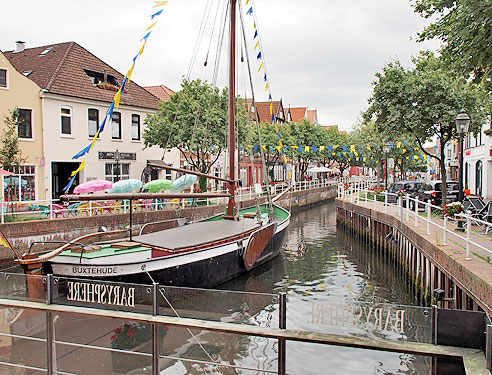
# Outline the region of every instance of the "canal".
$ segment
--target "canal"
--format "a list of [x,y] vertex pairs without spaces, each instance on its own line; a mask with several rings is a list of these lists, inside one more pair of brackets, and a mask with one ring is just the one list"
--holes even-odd
[[[430,342],[430,322],[429,309],[416,306],[416,302],[402,276],[389,259],[366,247],[348,234],[336,229],[335,203],[327,203],[302,210],[293,215],[281,255],[270,262],[221,286],[219,291],[197,290],[182,288],[163,287],[160,314],[272,327],[279,326],[279,292],[287,295],[287,328],[291,329],[348,335],[356,337]],[[55,330],[57,343],[54,347],[55,369],[66,374],[151,374],[151,326],[117,319],[88,317],[71,314],[58,314],[55,318]],[[191,330],[174,327],[160,328],[161,375],[210,374],[267,374],[276,372],[279,344],[277,340],[215,332]],[[286,342],[286,368],[288,374],[316,375],[361,374],[430,374],[430,359],[416,356],[294,342]],[[8,342],[0,343],[0,347],[10,348],[8,354],[0,357],[0,373],[36,374],[40,371],[13,372],[12,367],[4,366],[3,361],[29,365],[38,368],[44,367],[46,356],[43,344],[19,339],[13,339]],[[0,321],[0,332],[44,337],[44,314],[3,309]],[[148,310],[148,286],[139,286],[135,293],[143,296],[140,308]],[[24,278],[8,277],[11,286],[22,288]],[[79,348],[68,342],[79,343]],[[219,363],[223,366],[213,365],[209,362]],[[126,351],[116,353],[113,349]]]
[[[342,306],[347,303],[366,304],[417,305],[416,298],[410,294],[410,290],[403,277],[397,270],[391,260],[384,257],[336,227],[336,212],[334,203],[328,203],[303,210],[293,216],[281,255],[272,262],[246,276],[240,277],[224,285],[222,289],[283,293],[287,293],[287,329],[313,330],[313,326],[309,306],[314,301],[325,306]],[[287,346],[287,372],[291,374],[401,374],[430,374],[430,359],[404,354],[389,353],[289,342]],[[415,327],[419,326],[423,331],[415,341],[430,341],[430,318],[426,309],[416,307],[417,311],[414,315]],[[401,337],[390,337],[374,334],[363,329],[353,329],[345,330],[335,327],[324,326],[319,332],[339,333],[362,337],[401,339]]]

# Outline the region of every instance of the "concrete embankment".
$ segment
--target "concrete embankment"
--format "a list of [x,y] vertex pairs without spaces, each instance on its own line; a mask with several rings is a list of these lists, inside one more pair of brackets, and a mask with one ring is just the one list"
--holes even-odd
[[[24,253],[33,242],[60,241],[68,241],[86,234],[96,232],[103,226],[110,230],[123,229],[129,225],[129,214],[116,213],[118,214],[104,213],[90,217],[86,216],[66,218],[61,218],[50,220],[37,220],[7,223],[0,226],[18,253]],[[167,209],[155,211],[138,211],[133,213],[132,217],[134,234],[138,234],[143,225],[150,222],[170,220],[181,218],[194,221],[221,214],[225,212],[225,204],[178,209]],[[286,208],[292,207],[293,212],[298,208],[333,199],[337,196],[337,188],[335,184],[323,187],[289,192],[277,203]],[[0,260],[12,259],[14,254],[8,249],[0,246]],[[255,199],[240,201],[241,207],[255,206]],[[265,202],[266,198],[261,196],[259,203]]]
[[[492,316],[492,264],[484,257],[474,252],[471,260],[465,260],[465,250],[462,244],[450,240],[446,246],[442,244],[441,234],[434,229],[428,235],[425,225],[414,226],[414,220],[408,220],[400,215],[398,210],[390,210],[384,213],[384,206],[380,203],[371,207],[338,199],[336,199],[337,215],[337,223],[345,228],[362,241],[372,244],[372,248],[391,258],[410,284],[419,300],[423,305],[438,304],[442,307],[466,310],[482,310]],[[437,289],[441,289],[444,299],[440,302],[435,299],[432,291]]]

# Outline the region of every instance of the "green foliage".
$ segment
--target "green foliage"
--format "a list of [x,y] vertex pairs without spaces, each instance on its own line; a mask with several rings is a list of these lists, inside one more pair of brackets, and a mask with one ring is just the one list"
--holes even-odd
[[490,37],[492,33],[492,2],[488,0],[414,0],[413,5],[415,12],[419,13],[425,18],[432,18],[433,22],[418,34],[420,40],[438,39],[442,42],[441,52],[446,63],[453,67],[455,71],[467,78],[472,74],[475,82],[483,82],[490,90],[492,86],[492,55],[490,49]]
[[[221,153],[226,147],[226,135],[228,131],[228,93],[227,89],[220,90],[201,80],[191,80],[183,79],[182,90],[171,96],[169,101],[160,103],[159,111],[155,114],[147,117],[145,121],[146,127],[143,136],[146,148],[157,145],[164,149],[177,147],[189,164],[202,173],[209,173],[211,167],[216,161]],[[236,98],[236,133],[239,143],[244,143],[246,132],[245,125],[247,121],[246,107],[242,98]]]
[[[444,147],[447,142],[458,137],[454,120],[462,108],[469,114],[472,119],[470,131],[475,133],[481,126],[485,120],[490,97],[481,86],[475,85],[453,75],[442,62],[431,53],[421,53],[414,61],[414,68],[405,70],[397,60],[386,65],[381,73],[376,73],[376,80],[373,84],[373,94],[369,101],[370,106],[365,114],[365,119],[373,119],[381,132],[393,132],[404,131],[411,135],[422,151],[431,157],[435,157],[441,164],[441,178],[445,183],[446,173],[444,158]],[[424,142],[432,140],[438,136],[441,148],[441,155],[435,156],[427,152],[424,148]],[[447,191],[444,189],[443,199]]]
[[18,107],[14,111],[10,111],[9,116],[5,116],[4,121],[4,127],[5,125],[0,143],[0,163],[4,169],[11,170],[14,165],[19,165],[25,162],[27,160],[22,155],[19,145],[18,136],[19,114]]

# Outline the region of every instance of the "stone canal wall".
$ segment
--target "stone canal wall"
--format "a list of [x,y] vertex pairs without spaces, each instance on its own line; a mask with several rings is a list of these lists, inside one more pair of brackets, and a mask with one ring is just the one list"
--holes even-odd
[[[336,199],[337,219],[337,224],[345,228],[361,241],[372,245],[372,249],[391,259],[409,284],[412,291],[421,305],[437,304],[441,307],[466,310],[482,310],[492,316],[492,284],[487,273],[481,272],[485,265],[475,264],[466,261],[462,255],[463,251],[449,246],[439,246],[432,242],[432,236],[427,236],[411,225],[390,214],[349,202]],[[442,301],[437,301],[432,293],[436,289],[441,289],[444,293]]]
[[[7,223],[0,226],[18,253],[24,253],[33,242],[58,241],[68,241],[83,235],[97,231],[104,226],[110,231],[129,227],[129,214],[113,214],[105,213],[90,217],[86,216],[69,218],[49,219]],[[197,220],[220,214],[225,212],[225,205],[214,205],[180,209],[170,209],[155,211],[134,212],[132,216],[134,234],[138,234],[142,226],[146,223],[157,221],[173,220],[179,218],[184,218],[188,220]],[[289,192],[277,203],[286,208],[292,207],[292,212],[299,208],[333,199],[337,196],[337,188],[335,184],[330,186]],[[9,249],[0,246],[0,259],[5,261],[14,257]],[[241,207],[247,207],[255,205],[255,199],[241,201]],[[259,199],[260,204],[267,199],[263,197]],[[49,248],[60,246],[55,244]]]

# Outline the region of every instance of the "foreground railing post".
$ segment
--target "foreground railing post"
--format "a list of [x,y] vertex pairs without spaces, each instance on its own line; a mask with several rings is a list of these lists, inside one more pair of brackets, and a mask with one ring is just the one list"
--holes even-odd
[[419,199],[417,195],[415,198],[415,227],[418,227],[418,217],[419,213],[418,215],[419,209]]
[[443,235],[443,245],[446,246],[447,244],[447,231],[448,219],[447,215],[444,215]]
[[488,324],[486,328],[486,367],[488,370],[492,370],[492,325]]
[[[53,361],[57,359],[53,357],[54,334],[53,319],[53,312],[49,311],[46,311],[46,340],[47,346],[46,350],[47,358],[47,375],[54,375],[54,371]],[[47,291],[46,292],[46,304],[53,304],[53,275],[48,273],[46,280]]]
[[384,212],[388,212],[388,193],[386,191],[384,192],[385,198],[384,205],[385,207]]
[[[159,325],[153,322],[152,327],[152,375],[160,375],[159,356]],[[159,293],[158,295],[159,287],[158,283],[153,282],[152,288],[153,302],[153,315],[155,316],[159,315]]]
[[467,226],[466,231],[467,231],[466,238],[466,255],[465,259],[467,260],[471,260],[471,218],[468,214],[468,216],[466,216],[466,222]]
[[398,203],[400,210],[400,220],[403,221],[403,197],[401,196],[399,197],[398,198]]
[[[286,343],[285,339],[280,338],[279,341],[278,364],[278,375],[286,375]],[[279,293],[279,329],[286,329],[286,313],[287,305],[286,307],[287,298],[286,293]]]
[[[2,197],[1,204],[1,223],[4,224],[5,220],[5,213],[7,207],[6,206],[4,197]],[[5,207],[5,211],[4,210]]]

